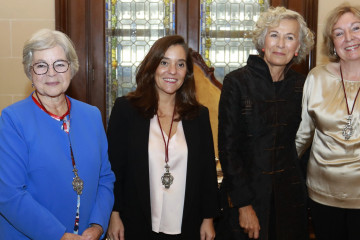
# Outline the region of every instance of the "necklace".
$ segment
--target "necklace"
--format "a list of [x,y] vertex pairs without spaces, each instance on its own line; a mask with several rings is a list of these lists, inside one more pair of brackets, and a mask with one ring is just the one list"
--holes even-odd
[[347,117],[347,122],[344,128],[343,127],[343,131],[342,135],[344,136],[345,140],[349,140],[350,138],[353,134],[354,130],[352,120],[352,115],[357,98],[359,94],[360,88],[360,86],[356,94],[353,105],[351,111],[349,109],[345,87],[342,73],[341,64],[340,66],[340,71],[342,83],[347,109],[348,116]]
[[[52,117],[59,120],[63,122],[64,129],[63,130],[67,133],[69,142],[70,148],[71,157],[74,175],[75,175],[73,179],[72,184],[74,190],[77,194],[77,206],[75,218],[74,228],[73,232],[74,234],[78,234],[79,226],[79,218],[80,200],[80,196],[82,193],[83,188],[84,184],[83,180],[78,176],[78,171],[76,167],[75,160],[73,152],[72,147],[70,136],[70,112],[68,100],[65,95],[65,100],[67,107],[67,112],[61,117],[60,118],[55,115],[51,113],[46,109],[38,95],[37,91],[35,91],[35,93],[40,104],[43,110]],[[67,116],[68,114],[68,118],[67,120]]]
[[[69,133],[68,135],[69,142],[70,148],[71,158],[72,162],[73,170],[75,176],[73,179],[72,184],[74,191],[76,191],[78,195],[80,195],[82,194],[83,186],[83,181],[78,175],[78,171],[76,167],[71,141]],[[51,116],[54,115],[47,110],[39,97],[37,91],[35,91],[35,93],[39,102],[43,108],[45,112]],[[70,115],[69,106],[66,98],[65,96],[65,101],[67,106],[67,110],[70,120]],[[61,119],[59,120],[63,121],[64,125],[66,125],[64,121],[65,117],[65,116]]]
[[169,189],[171,184],[173,183],[174,178],[171,174],[170,171],[170,167],[168,164],[169,159],[168,152],[169,142],[171,135],[172,128],[174,120],[175,111],[175,107],[174,106],[173,116],[172,114],[172,119],[169,132],[167,143],[166,143],[162,128],[158,115],[157,116],[158,123],[160,128],[161,132],[165,147],[165,172],[161,178],[162,184],[167,189]]

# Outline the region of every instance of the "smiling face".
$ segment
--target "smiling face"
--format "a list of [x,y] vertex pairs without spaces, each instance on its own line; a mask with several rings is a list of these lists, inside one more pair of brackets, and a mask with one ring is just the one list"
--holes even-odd
[[334,46],[337,54],[342,61],[347,61],[360,60],[360,19],[352,13],[349,12],[342,15],[334,26],[333,28],[332,35]]
[[[62,96],[65,92],[69,86],[71,79],[71,74],[70,67],[66,72],[62,73],[56,72],[53,68],[53,63],[56,61],[63,60],[67,61],[65,52],[62,47],[58,45],[52,48],[38,51],[35,51],[33,55],[32,66],[36,63],[38,67],[39,63],[45,63],[50,66],[46,74],[38,75],[31,69],[30,69],[32,80],[35,88],[39,94],[44,97],[56,98]],[[40,65],[41,66],[47,66],[45,65]]]
[[186,53],[184,49],[181,45],[173,45],[168,48],[158,66],[155,73],[155,80],[156,88],[160,98],[164,96],[175,96],[177,90],[181,87],[184,82],[187,70],[186,61]]
[[291,61],[295,54],[295,52],[299,51],[300,46],[299,37],[299,32],[300,28],[299,24],[296,20],[292,19],[281,19],[278,27],[270,27],[267,32],[265,39],[264,46],[264,59],[270,68],[277,66],[285,68],[287,64]]

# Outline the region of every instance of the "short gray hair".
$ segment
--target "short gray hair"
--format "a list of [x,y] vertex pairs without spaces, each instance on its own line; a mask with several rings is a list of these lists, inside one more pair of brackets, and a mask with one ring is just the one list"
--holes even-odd
[[41,29],[33,34],[25,43],[23,49],[23,61],[22,61],[25,73],[30,80],[32,79],[30,71],[31,66],[34,52],[49,49],[54,47],[58,45],[62,47],[65,52],[67,60],[70,62],[71,76],[72,77],[78,72],[79,66],[78,57],[75,50],[74,45],[70,38],[65,34],[59,31],[47,29]]
[[262,48],[264,48],[265,38],[269,27],[274,27],[279,26],[280,21],[284,19],[292,19],[296,20],[299,24],[300,28],[299,36],[300,48],[298,52],[298,56],[294,56],[292,62],[299,63],[304,60],[306,56],[314,46],[314,35],[312,31],[308,28],[306,23],[303,17],[298,13],[294,11],[287,9],[284,7],[275,7],[277,8],[270,7],[266,12],[262,12],[256,24],[253,34],[252,39],[256,49],[261,57],[264,57],[264,53],[262,52]]

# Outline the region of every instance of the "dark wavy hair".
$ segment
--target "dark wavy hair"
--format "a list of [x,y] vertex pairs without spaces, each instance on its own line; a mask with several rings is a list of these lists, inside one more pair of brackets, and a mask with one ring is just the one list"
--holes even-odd
[[180,116],[175,120],[188,119],[193,119],[198,113],[200,105],[196,99],[195,90],[195,85],[193,73],[193,63],[191,55],[191,49],[189,49],[183,38],[178,35],[170,35],[158,39],[151,48],[139,66],[136,76],[137,87],[135,91],[129,93],[127,97],[130,101],[139,111],[145,118],[152,118],[157,113],[158,107],[158,93],[156,88],[155,77],[156,70],[164,56],[170,46],[179,45],[184,48],[186,55],[186,74],[183,85],[177,90],[175,99],[176,113]]

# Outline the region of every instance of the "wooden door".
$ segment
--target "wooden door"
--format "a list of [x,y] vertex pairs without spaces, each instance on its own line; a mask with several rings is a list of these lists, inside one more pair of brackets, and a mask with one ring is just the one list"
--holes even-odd
[[80,66],[79,71],[73,79],[67,92],[71,97],[98,107],[101,110],[104,122],[105,124],[105,111],[106,107],[105,94],[106,89],[105,74],[105,47],[104,43],[105,29],[104,25],[105,15],[105,5],[104,1],[98,0],[55,0],[56,24],[56,29],[65,33],[73,40],[79,59]]

